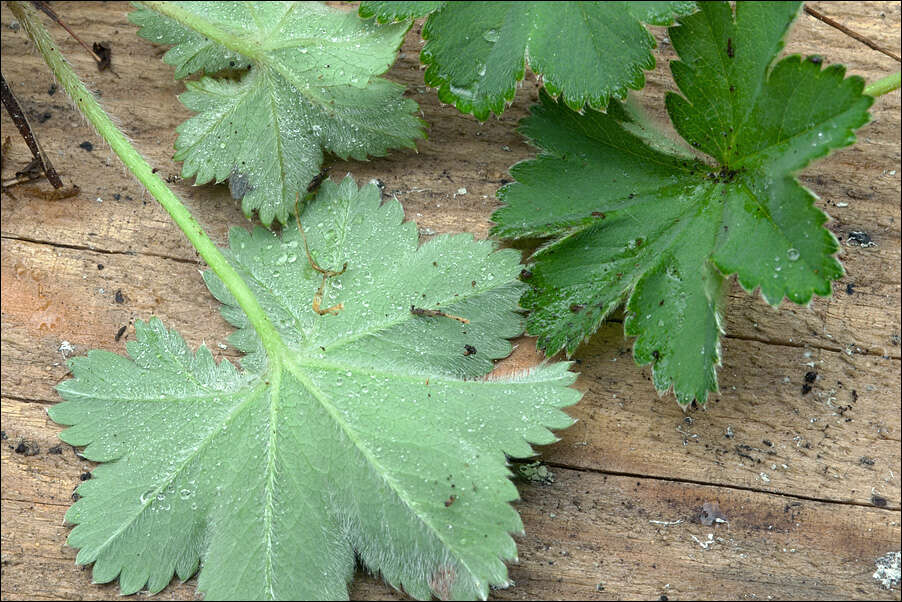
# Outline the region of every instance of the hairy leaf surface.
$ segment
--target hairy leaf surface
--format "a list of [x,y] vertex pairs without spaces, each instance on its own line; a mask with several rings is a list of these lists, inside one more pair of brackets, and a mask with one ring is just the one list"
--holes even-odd
[[803,305],[815,294],[825,296],[844,271],[834,255],[838,247],[834,236],[823,226],[828,217],[813,205],[814,195],[800,185],[792,175],[812,160],[854,142],[854,130],[867,122],[871,97],[862,94],[863,82],[859,77],[845,78],[841,65],[821,69],[820,61],[791,56],[773,64],[800,4],[740,2],[734,12],[727,3],[703,3],[701,12],[683,19],[669,33],[680,59],[670,66],[682,94],[668,93],[666,106],[677,131],[693,147],[710,156],[702,160],[651,130],[626,106],[613,102],[606,114],[590,111],[578,115],[545,94],[520,129],[541,151],[540,156],[512,167],[515,183],[501,189],[498,196],[506,205],[494,214],[494,233],[511,238],[546,237],[552,239],[534,255],[524,306],[533,310],[527,328],[551,354],[565,348],[569,355],[617,307],[626,301],[625,333],[637,337],[633,353],[638,363],[654,363],[654,384],[661,392],[673,387],[679,404],[704,403],[710,390],[715,392],[725,275],[735,274],[745,291],[758,289],[771,306],[786,298]]
[[178,127],[175,160],[184,161],[183,177],[195,177],[198,184],[229,179],[231,191],[249,217],[254,210],[266,226],[276,219],[287,222],[298,190],[304,190],[320,170],[325,150],[343,159],[385,155],[390,148],[412,147],[416,138],[423,136],[421,121],[415,115],[417,103],[402,96],[404,87],[377,76],[391,66],[408,25],[377,25],[360,21],[358,17],[311,2],[188,2],[184,3],[148,3],[129,18],[141,27],[138,34],[155,43],[172,45],[163,60],[176,67],[177,79],[196,73],[238,72],[240,77],[207,77],[186,83],[187,91],[179,97],[184,105],[198,114]]
[[492,112],[502,114],[505,104],[513,101],[517,82],[523,79],[527,60],[531,69],[542,78],[546,89],[554,96],[561,95],[567,105],[577,111],[585,107],[604,108],[612,97],[625,97],[629,88],[639,89],[645,84],[643,70],[653,69],[655,62],[650,50],[655,46],[655,41],[642,24],[669,25],[676,16],[688,14],[695,10],[695,2],[461,2],[362,2],[359,12],[362,17],[375,16],[381,22],[423,16],[434,10],[421,32],[427,42],[421,54],[421,61],[429,66],[425,74],[426,84],[438,88],[439,99],[483,120]]
[[[241,371],[225,360],[217,364],[205,346],[193,354],[180,336],[156,319],[136,324],[138,339],[127,344],[131,359],[100,350],[69,362],[74,377],[57,388],[66,401],[50,409],[53,420],[71,426],[60,437],[100,464],[78,491],[82,497],[67,511],[66,520],[76,524],[68,543],[79,549],[77,563],[94,563],[93,581],[107,582],[119,577],[122,594],[163,589],[174,575],[187,580],[203,562],[197,586],[212,599],[343,599],[355,568],[355,553],[366,567],[415,597],[485,598],[489,586],[508,583],[504,560],[516,558],[516,547],[509,533],[522,531],[521,520],[509,503],[518,497],[504,456],[531,456],[530,443],[545,444],[556,440],[548,428],[564,428],[573,421],[559,409],[577,402],[580,393],[567,387],[576,378],[562,362],[508,378],[484,379],[496,360],[512,351],[507,338],[521,333],[519,254],[464,235],[436,237],[418,248],[417,231],[396,201],[382,205],[375,185],[358,190],[350,176],[339,186],[327,181],[303,214],[312,253],[325,269],[348,263],[346,272],[327,281],[323,306],[344,305],[337,315],[318,315],[311,303],[323,280],[306,259],[302,238],[294,227],[279,236],[259,227],[252,232],[233,228],[227,256],[257,296],[281,337],[268,351],[220,280],[209,271],[204,276],[226,319],[238,328],[229,341],[246,354]],[[469,320],[412,313],[412,307],[430,309]]]

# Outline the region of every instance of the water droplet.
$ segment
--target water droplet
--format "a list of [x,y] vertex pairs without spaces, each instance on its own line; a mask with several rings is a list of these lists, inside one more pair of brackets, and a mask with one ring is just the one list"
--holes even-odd
[[790,261],[797,261],[800,257],[800,253],[797,249],[793,248],[789,248],[787,251],[787,256]]
[[500,36],[500,32],[495,29],[489,29],[483,34],[483,38],[487,41],[491,43],[495,43],[499,40]]

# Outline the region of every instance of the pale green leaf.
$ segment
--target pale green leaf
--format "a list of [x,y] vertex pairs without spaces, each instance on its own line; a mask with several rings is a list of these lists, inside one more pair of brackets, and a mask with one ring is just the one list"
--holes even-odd
[[[541,76],[547,90],[554,96],[561,95],[567,105],[578,111],[584,107],[604,108],[612,97],[624,98],[629,88],[640,89],[645,83],[643,71],[654,68],[655,61],[650,51],[656,44],[642,23],[668,26],[676,16],[689,14],[696,9],[695,2],[460,2],[436,3],[362,2],[360,16],[376,16],[381,22],[424,15],[433,10],[421,33],[426,42],[420,58],[428,66],[425,76],[426,84],[438,88],[439,99],[483,120],[492,112],[499,115],[515,95],[517,82],[523,79],[527,60],[532,71]],[[398,4],[425,5],[405,7]]]
[[626,301],[625,333],[637,337],[633,353],[640,364],[653,363],[655,386],[662,391],[673,387],[679,404],[704,403],[710,390],[715,392],[725,275],[735,274],[746,291],[760,290],[766,302],[776,306],[784,297],[804,305],[815,295],[829,296],[832,282],[844,273],[835,256],[837,241],[823,225],[828,217],[813,205],[814,195],[799,185],[793,174],[814,159],[854,142],[854,130],[867,122],[871,98],[862,94],[863,81],[857,77],[846,78],[840,65],[821,69],[820,61],[791,56],[773,64],[800,4],[739,2],[734,10],[727,3],[704,3],[700,13],[683,18],[669,33],[680,59],[670,65],[682,95],[669,93],[666,106],[677,130],[691,146],[711,155],[708,161],[693,158],[675,144],[667,145],[625,106],[613,102],[605,115],[591,110],[579,115],[545,95],[521,125],[521,131],[542,151],[539,157],[511,168],[516,182],[498,191],[505,206],[493,215],[495,233],[509,237],[546,237],[552,239],[535,254],[528,281],[533,287],[521,302],[532,311],[527,328],[551,354],[565,348],[569,355],[616,308]]
[[[68,538],[81,563],[94,563],[93,580],[105,583],[118,577],[123,594],[164,589],[174,575],[186,580],[202,565],[197,586],[210,599],[345,599],[357,557],[365,567],[416,598],[485,598],[491,585],[508,584],[505,561],[517,557],[511,532],[522,532],[522,523],[509,503],[517,497],[505,456],[531,456],[530,443],[545,444],[556,440],[548,429],[566,427],[573,421],[560,410],[578,400],[566,362],[542,366],[507,379],[484,378],[497,359],[510,353],[508,338],[521,332],[519,254],[464,235],[439,236],[419,247],[414,223],[402,223],[403,211],[396,201],[382,205],[375,185],[359,190],[349,177],[339,186],[327,181],[301,216],[316,262],[328,270],[348,262],[346,272],[327,281],[323,306],[343,305],[337,315],[317,315],[311,303],[323,277],[312,269],[297,229],[287,227],[280,237],[262,228],[232,231],[227,256],[257,296],[280,336],[268,352],[220,280],[208,272],[205,280],[223,304],[223,316],[238,328],[229,342],[247,353],[241,371],[225,360],[217,364],[205,346],[193,354],[179,335],[156,320],[136,324],[138,338],[127,345],[131,359],[98,350],[69,362],[74,377],[57,388],[66,401],[50,409],[54,420],[71,426],[60,437],[84,449],[85,458],[101,462],[65,517],[76,526]],[[413,314],[412,307],[442,311],[468,320]]]
[[[320,171],[325,151],[344,159],[384,155],[392,148],[413,147],[415,139],[423,136],[422,123],[416,116],[417,103],[403,97],[404,87],[377,76],[389,68],[407,29],[407,24],[377,25],[361,21],[357,16],[311,2],[172,2],[172,9],[185,23],[145,7],[129,16],[140,27],[138,34],[155,43],[173,45],[163,59],[176,67],[176,77],[227,70],[227,75],[238,73],[238,77],[204,78],[189,83],[179,100],[198,115],[179,125],[175,159],[184,162],[182,176],[195,177],[198,184],[229,179],[231,192],[248,216],[255,210],[266,226],[276,219],[285,224],[296,199]],[[204,36],[187,24],[204,28]]]

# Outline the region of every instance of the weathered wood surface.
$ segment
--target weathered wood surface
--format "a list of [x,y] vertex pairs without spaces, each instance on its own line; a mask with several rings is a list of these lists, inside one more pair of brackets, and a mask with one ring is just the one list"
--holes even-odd
[[[857,144],[806,169],[800,177],[834,219],[829,225],[843,243],[841,257],[847,271],[832,299],[816,299],[808,309],[785,304],[777,311],[735,286],[728,305],[721,388],[706,411],[684,415],[669,396],[659,400],[645,370],[634,365],[620,323],[610,322],[575,355],[583,401],[570,412],[580,421],[541,453],[557,477],[552,485],[522,484],[520,562],[510,568],[516,587],[492,594],[499,598],[900,598],[899,589],[883,590],[872,577],[876,557],[900,548],[900,156],[900,94],[879,98]],[[48,201],[25,185],[2,195],[2,522],[2,595],[4,599],[97,599],[118,597],[115,585],[93,586],[89,572],[74,566],[75,551],[65,545],[64,513],[81,476],[93,467],[55,437],[60,430],[45,413],[59,399],[52,388],[66,377],[65,357],[98,347],[123,353],[135,320],[157,315],[194,345],[207,341],[223,358],[235,355],[216,346],[230,332],[199,277],[199,259],[166,215],[124,170],[60,92],[49,96],[51,77],[4,6],[2,14],[3,73],[31,117],[42,144],[65,180],[76,182],[83,192],[72,200]],[[434,92],[424,86],[417,58],[420,43],[415,26],[389,76],[406,84],[430,126],[428,139],[412,150],[364,163],[337,163],[333,178],[350,171],[360,182],[379,177],[425,233],[469,231],[486,237],[495,194],[510,165],[532,154],[513,128],[536,96],[534,78],[525,83],[505,115],[482,124],[437,102]],[[163,50],[135,37],[124,3],[54,3],[71,27],[90,40],[111,40],[116,76],[97,72],[82,50],[54,29],[61,46],[148,160],[167,176],[180,172],[171,158],[175,125],[190,115],[174,98],[183,89],[159,58]],[[788,39],[788,52],[818,53],[870,81],[900,68],[897,63],[804,14]],[[817,9],[899,53],[900,5],[894,2],[821,4]],[[224,187],[193,187],[183,181],[173,186],[217,241],[224,242],[228,226],[247,223]],[[641,95],[651,114],[663,118],[660,100],[672,84],[663,59]],[[14,139],[4,178],[28,162],[28,151],[4,113],[1,136]],[[359,574],[351,593],[354,598],[400,597],[376,579]],[[540,359],[530,339],[524,338],[500,370],[527,365]],[[730,522],[707,527],[700,523],[701,505],[716,501]],[[166,588],[159,599],[193,598],[194,581]],[[866,231],[877,246],[851,246],[846,238],[851,231]],[[809,393],[801,393],[806,372],[818,373]],[[79,147],[85,140],[95,144],[92,153]],[[665,42],[660,57],[674,54]]]

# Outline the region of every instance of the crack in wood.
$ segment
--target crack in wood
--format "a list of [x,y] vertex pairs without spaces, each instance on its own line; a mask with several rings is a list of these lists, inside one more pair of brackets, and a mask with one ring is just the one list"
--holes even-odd
[[651,480],[679,484],[715,487],[758,494],[773,495],[814,502],[847,506],[852,506],[878,510],[899,511],[902,506],[879,506],[867,503],[809,496],[791,493],[780,492],[739,485],[710,482],[698,480],[667,477],[601,469],[589,467],[582,467],[553,461],[543,462],[546,466],[580,472],[604,475]]

